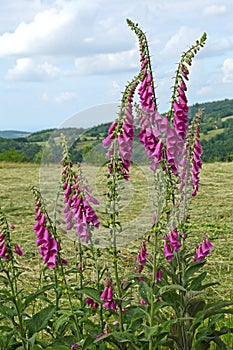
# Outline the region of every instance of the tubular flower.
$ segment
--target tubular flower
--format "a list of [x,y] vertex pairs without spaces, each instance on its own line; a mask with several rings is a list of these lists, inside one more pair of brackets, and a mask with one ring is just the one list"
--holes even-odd
[[135,79],[128,85],[126,89],[122,99],[122,103],[123,107],[119,114],[118,119],[111,124],[108,131],[108,135],[102,142],[104,148],[108,148],[107,156],[110,161],[108,167],[108,171],[111,173],[115,172],[121,174],[125,180],[129,180],[129,172],[130,164],[132,157],[134,134],[134,119],[132,111],[132,105],[133,97],[137,84],[137,80]]
[[146,247],[146,243],[147,242],[143,241],[140,249],[140,253],[137,255],[136,259],[136,263],[139,264],[139,273],[141,273],[144,268],[145,264],[146,264],[148,255]]
[[199,186],[199,176],[200,170],[202,167],[201,157],[202,153],[202,148],[200,143],[198,139],[195,139],[194,149],[193,153],[192,166],[192,177],[193,189],[192,196],[195,196],[197,193]]
[[18,244],[16,244],[15,247],[15,251],[19,256],[23,256],[24,254],[24,253],[20,248]]
[[4,233],[0,233],[0,257],[5,258],[3,259],[8,259],[8,254],[5,240]]
[[[174,126],[175,130],[181,139],[185,139],[188,126],[188,112],[189,108],[187,104],[187,102],[188,102],[186,97],[185,92],[187,89],[185,84],[183,80],[184,79],[182,77],[179,86],[177,90],[178,96],[176,100],[175,100],[173,104],[174,114]],[[184,77],[186,80],[188,73],[188,69],[183,65],[181,65],[181,73]],[[184,72],[187,74],[183,75],[183,73]]]
[[178,173],[178,169],[181,164],[182,158],[182,154],[184,147],[184,140],[182,140],[174,129],[169,126],[168,126],[167,130],[166,139],[166,155],[168,163],[171,167],[172,171],[175,175]]
[[193,260],[194,262],[198,261],[202,261],[206,256],[210,254],[210,250],[213,249],[213,246],[207,237],[199,246],[196,250],[196,253]]
[[90,227],[91,223],[94,227],[98,228],[99,226],[98,216],[97,216],[89,203],[81,197],[79,197],[75,194],[72,198],[71,207],[71,211],[73,215],[74,219],[74,225],[76,232],[80,238],[80,239],[86,243],[88,243],[90,236]]
[[156,274],[156,280],[159,282],[163,281],[162,280],[162,272],[160,268],[158,268]]
[[168,262],[171,262],[173,258],[173,254],[168,243],[166,241],[164,244],[164,253],[165,257]]
[[98,309],[99,304],[92,299],[93,298],[88,297],[87,299],[86,297],[86,304],[90,306],[90,308],[96,309],[97,307]]
[[138,137],[141,143],[145,147],[147,156],[151,162],[151,169],[155,172],[162,159],[162,152],[163,148],[162,135],[159,129],[159,125],[163,119],[160,115],[156,110],[156,101],[153,84],[153,80],[152,75],[149,68],[150,64],[149,59],[144,57],[146,57],[146,54],[144,51],[144,42],[140,43],[141,49],[141,70],[143,74],[140,87],[139,88],[139,94],[142,108],[142,112],[138,116],[141,129]]
[[44,261],[44,262],[48,268],[52,269],[57,266],[55,265],[57,264],[56,259],[57,254],[59,249],[58,250],[58,245],[56,239],[52,237],[47,227],[46,226],[46,219],[45,215],[40,208],[40,206],[39,202],[36,202],[36,213],[35,217],[36,223],[34,226],[34,229],[37,237],[36,242],[37,246],[41,246],[39,251],[41,256]]
[[108,281],[107,281],[104,288],[103,293],[102,291],[100,299],[106,302],[103,305],[106,309],[107,310],[111,309],[116,310],[116,305],[114,301],[113,302],[112,294],[112,290],[111,283]]
[[180,248],[181,246],[180,240],[179,242],[178,237],[179,236],[177,231],[176,230],[172,230],[169,234],[167,238],[169,240],[170,246],[172,249],[172,250],[177,252]]
[[91,189],[86,185],[87,181],[82,174],[80,165],[78,165],[77,173],[73,171],[72,167],[72,163],[68,151],[64,142],[63,149],[64,147],[63,162],[63,168],[62,177],[64,196],[64,201],[65,205],[63,209],[63,212],[65,216],[66,228],[67,230],[71,230],[74,227],[77,234],[80,239],[86,243],[88,243],[90,236],[91,228],[93,227],[98,228],[99,226],[98,216],[96,214],[90,203],[99,204],[98,200],[91,195]]

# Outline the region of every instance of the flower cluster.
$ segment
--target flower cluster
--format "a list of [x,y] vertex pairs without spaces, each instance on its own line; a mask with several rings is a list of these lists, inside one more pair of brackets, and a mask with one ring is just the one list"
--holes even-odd
[[[185,139],[188,126],[188,112],[189,108],[187,104],[187,99],[185,93],[187,89],[186,85],[183,79],[184,78],[180,78],[180,82],[178,87],[177,90],[178,96],[176,100],[175,99],[173,104],[174,112],[174,126],[177,133],[181,139]],[[186,79],[188,79],[187,75],[189,73],[187,68],[185,65],[181,65],[180,69],[181,71],[181,75]]]
[[106,309],[107,310],[111,309],[114,310],[116,309],[116,305],[113,299],[112,294],[112,289],[111,284],[108,280],[105,284],[105,286],[100,298],[102,301],[106,301],[105,302],[103,305]]
[[6,244],[5,239],[5,237],[4,233],[0,233],[0,257],[5,258],[3,259],[8,259],[8,255],[7,248],[5,242]]
[[99,224],[98,217],[90,204],[91,201],[94,204],[99,204],[98,200],[91,196],[91,190],[86,184],[87,180],[83,177],[80,166],[78,164],[77,173],[73,172],[72,165],[65,143],[62,148],[64,148],[63,165],[62,177],[64,194],[64,201],[65,205],[63,209],[63,213],[65,214],[66,229],[70,230],[74,227],[76,232],[78,236],[83,242],[88,243],[90,236],[91,226],[98,228]]
[[108,148],[107,156],[110,161],[108,167],[109,172],[111,173],[115,172],[122,175],[125,180],[129,180],[129,174],[130,162],[132,158],[133,145],[134,135],[134,119],[132,110],[132,106],[133,96],[137,85],[137,81],[136,79],[131,82],[126,90],[125,95],[122,100],[123,107],[119,114],[119,118],[110,125],[108,132],[108,136],[102,141],[104,148]]
[[175,129],[169,126],[168,125],[166,136],[166,155],[167,161],[171,168],[172,172],[176,175],[178,174],[178,169],[182,162],[182,154],[184,147],[184,140],[182,140]]
[[202,261],[206,256],[210,254],[210,250],[213,249],[213,246],[207,237],[199,246],[196,250],[196,253],[193,260],[194,262],[198,261]]
[[46,225],[46,218],[44,213],[43,212],[40,204],[39,201],[36,201],[36,205],[35,209],[36,213],[35,218],[36,224],[34,225],[34,229],[37,237],[36,242],[37,246],[41,246],[39,251],[42,258],[47,267],[51,269],[55,268],[57,263],[56,260],[57,255],[58,251],[58,245],[56,240],[50,233]]
[[196,137],[195,141],[193,154],[192,165],[192,179],[193,187],[192,196],[195,196],[197,193],[199,186],[199,176],[200,170],[202,167],[201,157],[202,153],[202,148],[200,143],[198,139]]
[[178,252],[181,246],[181,242],[178,239],[179,235],[177,231],[174,228],[165,238],[164,249],[164,253],[166,260],[170,262],[173,258],[173,251]]
[[139,264],[139,273],[141,273],[144,268],[145,264],[146,264],[148,255],[146,246],[146,242],[144,241],[143,241],[141,246],[140,251],[136,258],[136,263]]
[[87,299],[86,297],[86,304],[90,306],[90,308],[95,309],[97,309],[99,305],[99,304],[92,299],[93,298],[88,297]]

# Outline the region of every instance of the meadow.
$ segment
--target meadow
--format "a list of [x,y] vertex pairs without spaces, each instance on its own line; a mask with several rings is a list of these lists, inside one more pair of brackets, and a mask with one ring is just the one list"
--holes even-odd
[[[213,281],[219,282],[220,284],[212,287],[211,297],[226,299],[232,298],[233,294],[232,282],[233,278],[233,230],[232,226],[233,222],[232,218],[233,206],[233,188],[232,184],[233,162],[229,163],[204,163],[200,178],[200,189],[197,196],[190,201],[189,213],[188,228],[194,240],[198,241],[202,236],[206,234],[214,245],[214,249],[208,258],[208,268],[210,273],[209,278]],[[0,197],[1,206],[7,217],[9,222],[16,226],[12,233],[12,239],[20,244],[21,249],[25,252],[25,256],[20,260],[23,265],[26,266],[28,271],[25,282],[30,289],[30,279],[37,276],[35,271],[42,265],[42,262],[35,244],[35,234],[33,229],[34,221],[34,201],[32,193],[29,189],[30,186],[40,186],[40,169],[39,165],[1,162],[0,165],[0,176],[1,180]],[[131,210],[137,210],[139,203],[143,198],[140,194],[148,184],[142,182],[146,180],[137,173],[135,177],[132,175],[135,197],[134,195],[133,205],[128,205],[128,212],[123,213],[126,217],[139,214]],[[145,227],[137,227],[142,237],[145,233]],[[128,243],[138,248],[139,241],[135,240]],[[124,249],[124,257],[127,258],[127,249]],[[71,244],[67,244],[68,255]],[[59,178],[59,166],[57,169]],[[65,240],[70,239],[64,236]],[[136,259],[133,255],[132,259]]]

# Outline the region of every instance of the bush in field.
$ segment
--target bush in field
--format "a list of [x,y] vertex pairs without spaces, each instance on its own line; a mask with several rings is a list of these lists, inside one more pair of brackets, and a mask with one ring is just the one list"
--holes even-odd
[[[218,349],[228,349],[222,336],[233,331],[224,322],[222,327],[217,326],[227,313],[232,313],[232,301],[207,302],[204,291],[214,283],[205,283],[206,273],[205,267],[206,259],[214,247],[207,236],[201,236],[196,245],[189,239],[191,235],[187,227],[187,210],[190,199],[198,193],[202,150],[199,140],[202,111],[198,111],[190,123],[186,93],[189,68],[195,55],[206,42],[206,33],[188,51],[183,54],[177,68],[170,111],[166,116],[159,115],[147,40],[145,35],[138,26],[128,19],[128,24],[138,37],[139,42],[141,67],[139,72],[125,88],[118,116],[110,126],[107,137],[102,142],[107,151],[106,186],[105,192],[106,206],[103,219],[97,215],[99,202],[93,195],[80,164],[73,166],[66,141],[63,137],[63,152],[61,181],[57,201],[63,195],[62,210],[58,204],[53,218],[48,214],[46,203],[38,190],[33,188],[35,203],[35,223],[34,228],[38,250],[44,265],[39,286],[31,292],[23,284],[23,269],[18,265],[16,257],[24,254],[17,243],[12,241],[11,234],[12,228],[1,211],[0,242],[1,289],[0,294],[1,335],[0,340],[0,349],[55,349],[59,350],[78,349],[177,349],[181,350],[210,348],[211,343],[215,343]],[[124,238],[124,225],[120,220],[122,183],[130,181],[134,140],[137,136],[149,160],[154,179],[154,200],[150,205],[155,207],[150,232],[141,232],[142,239],[137,251],[120,246],[120,239]],[[71,267],[64,254],[62,233],[75,232],[74,243],[75,261]],[[105,249],[97,248],[94,243],[102,226],[108,232]],[[126,268],[125,254],[134,255],[133,265]],[[139,103],[133,106],[136,90],[139,94]],[[135,124],[139,129],[139,135],[135,135]]]

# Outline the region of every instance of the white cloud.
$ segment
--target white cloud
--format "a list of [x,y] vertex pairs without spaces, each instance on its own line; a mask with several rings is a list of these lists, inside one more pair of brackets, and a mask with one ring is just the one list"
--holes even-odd
[[46,62],[40,63],[36,63],[30,58],[19,58],[21,59],[17,59],[15,66],[13,68],[9,69],[7,73],[5,78],[8,80],[17,81],[42,81],[53,80],[57,78],[59,74],[60,70],[56,67]]
[[209,6],[205,8],[204,8],[203,12],[204,16],[216,16],[225,14],[227,11],[227,10],[226,6],[222,5],[211,5]]
[[[0,35],[0,56],[7,56],[14,55],[24,57],[29,57],[33,55],[66,55],[83,56],[95,53],[112,52],[129,48],[130,44],[129,40],[130,34],[126,25],[122,28],[122,23],[118,20],[118,16],[108,15],[107,18],[101,19],[102,7],[106,1],[90,1],[86,2],[84,7],[82,1],[72,0],[68,1],[55,1],[50,8],[42,10],[36,14],[30,22],[23,21],[19,23],[15,30],[11,32],[6,32]],[[126,34],[121,35],[124,30]]]
[[198,95],[206,95],[212,91],[212,88],[209,86],[204,86],[200,87],[200,88],[197,92]]
[[230,37],[223,37],[216,39],[216,38],[212,36],[208,38],[208,35],[207,38],[207,42],[204,50],[201,50],[200,54],[200,58],[208,57],[221,56],[225,54],[229,51],[233,49],[233,43]]
[[181,55],[182,51],[186,50],[197,40],[195,39],[199,39],[200,34],[196,29],[190,28],[186,26],[181,26],[170,38],[167,42],[164,47],[159,54],[159,60],[162,61],[175,60],[177,63],[179,60],[179,56]]
[[233,83],[233,58],[229,58],[225,59],[222,67],[223,77],[222,81],[225,83]]
[[101,54],[83,57],[77,58],[75,60],[75,65],[77,69],[77,74],[107,74],[114,71],[126,71],[139,69],[139,61],[138,54],[137,50],[130,50],[128,51],[119,52],[115,53]]
[[72,92],[66,91],[65,92],[61,92],[54,97],[55,102],[59,103],[63,103],[64,102],[75,98],[76,96],[76,94]]

